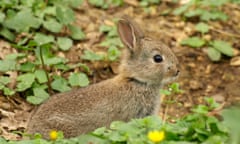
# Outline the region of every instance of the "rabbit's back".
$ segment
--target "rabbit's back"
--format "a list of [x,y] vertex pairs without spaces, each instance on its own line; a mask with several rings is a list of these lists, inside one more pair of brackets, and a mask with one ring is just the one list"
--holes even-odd
[[[85,88],[79,89],[65,93],[59,94],[51,97],[46,103],[42,104],[33,116],[30,123],[27,128],[29,133],[41,133],[46,138],[48,138],[48,133],[52,130],[58,130],[63,131],[66,137],[72,137],[80,134],[89,132],[97,128],[97,127],[108,126],[112,121],[116,120],[127,121],[133,118],[140,118],[149,115],[153,114],[157,109],[156,105],[159,105],[159,102],[155,100],[159,96],[156,90],[149,89],[146,85],[140,83],[136,85],[136,82],[129,79],[119,80],[119,77],[115,77],[115,78],[104,81],[98,84],[95,84]],[[136,93],[132,93],[133,90]]]

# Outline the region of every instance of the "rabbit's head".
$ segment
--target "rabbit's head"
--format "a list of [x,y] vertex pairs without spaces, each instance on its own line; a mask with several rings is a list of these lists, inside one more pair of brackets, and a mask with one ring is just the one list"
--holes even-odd
[[120,74],[122,74],[129,78],[148,85],[153,85],[160,86],[165,83],[173,81],[179,74],[178,61],[176,57],[171,50],[171,49],[161,42],[157,41],[145,36],[144,34],[137,24],[128,17],[124,16],[119,20],[118,25],[118,32],[121,40],[124,44],[127,49],[124,52],[120,69]]

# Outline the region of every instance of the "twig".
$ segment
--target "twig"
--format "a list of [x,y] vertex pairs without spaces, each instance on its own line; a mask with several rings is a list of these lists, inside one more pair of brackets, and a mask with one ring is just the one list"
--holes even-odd
[[233,37],[235,37],[240,38],[240,35],[235,34],[226,32],[221,30],[216,29],[212,27],[210,27],[210,29],[216,32],[227,35]]
[[[164,125],[167,120],[167,115],[169,111],[169,104],[170,106],[169,102],[166,103],[166,108],[165,108],[162,120],[163,120],[163,123]],[[173,101],[172,100],[173,96],[171,95],[170,94],[167,98],[168,101]],[[166,98],[166,95],[163,97]]]
[[164,111],[163,120],[163,126],[165,124],[167,117],[168,110],[169,108],[169,104],[166,104],[166,107]]

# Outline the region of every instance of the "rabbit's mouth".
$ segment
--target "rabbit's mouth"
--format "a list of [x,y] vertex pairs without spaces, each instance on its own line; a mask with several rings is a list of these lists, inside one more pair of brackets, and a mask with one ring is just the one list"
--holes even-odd
[[162,81],[163,85],[168,84],[174,81],[179,77],[179,73],[180,73],[178,70],[174,77],[172,77],[164,78]]

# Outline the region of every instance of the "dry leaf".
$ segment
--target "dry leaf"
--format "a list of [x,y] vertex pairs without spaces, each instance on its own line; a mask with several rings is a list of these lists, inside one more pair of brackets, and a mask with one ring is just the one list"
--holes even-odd
[[104,24],[108,25],[109,26],[114,26],[116,24],[112,21],[108,20],[104,20]]
[[135,6],[135,7],[139,5],[139,2],[135,0],[124,0],[124,2],[130,5]]
[[230,62],[230,65],[233,66],[240,66],[240,56],[236,57],[233,57]]
[[[6,139],[17,140],[20,138],[22,138],[18,135],[11,132],[16,131],[17,131],[25,129],[27,125],[27,123],[29,119],[31,114],[30,112],[32,108],[32,106],[19,97],[15,97],[14,100],[10,99],[6,99],[4,96],[0,96],[0,105],[1,103],[0,112],[0,134]],[[6,106],[8,107],[6,110]]]

